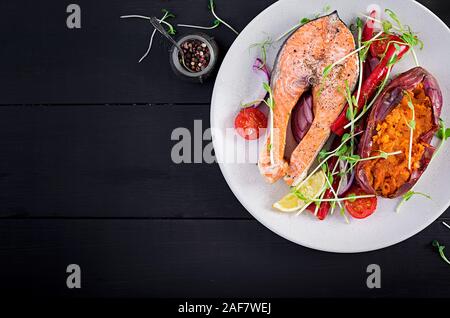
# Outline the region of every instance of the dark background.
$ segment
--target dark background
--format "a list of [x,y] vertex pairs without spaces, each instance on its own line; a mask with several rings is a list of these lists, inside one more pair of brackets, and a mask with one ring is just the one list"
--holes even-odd
[[[150,1],[146,0],[78,0],[82,15],[82,29],[70,30],[65,26],[67,1],[10,0],[0,2],[0,105],[0,292],[7,295],[133,297],[342,297],[379,296],[450,297],[450,267],[442,261],[430,243],[434,239],[450,246],[450,231],[440,224],[445,220],[450,221],[449,210],[425,230],[404,242],[382,250],[360,254],[340,255],[311,250],[284,240],[261,225],[241,206],[229,189],[216,164],[173,164],[170,157],[172,129],[187,126],[192,132],[194,119],[202,119],[204,128],[208,128],[212,81],[202,86],[179,81],[171,71],[168,62],[168,44],[157,34],[152,51],[142,64],[136,63],[146,48],[152,30],[149,23],[139,20],[120,20],[119,16],[125,14],[160,15],[161,8],[167,8],[177,15],[176,22],[209,25],[213,19],[207,10],[207,0]],[[217,13],[240,31],[256,15],[274,1],[266,0],[217,0]],[[82,288],[77,290],[66,289],[66,266],[72,263],[80,264],[82,272]],[[366,266],[373,263],[382,267],[382,289],[370,291],[366,286]],[[236,36],[227,29],[221,27],[208,33],[215,36],[224,54]],[[449,25],[450,11],[443,1],[421,1]],[[180,34],[188,30],[179,28]]]

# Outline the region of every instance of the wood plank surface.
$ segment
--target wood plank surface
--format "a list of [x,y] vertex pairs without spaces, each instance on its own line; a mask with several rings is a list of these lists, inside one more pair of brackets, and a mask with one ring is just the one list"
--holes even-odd
[[[198,85],[177,81],[167,63],[169,45],[159,36],[148,58],[141,65],[136,62],[147,47],[151,29],[144,21],[120,21],[119,16],[125,14],[159,15],[161,8],[167,8],[177,15],[176,22],[208,25],[213,19],[208,12],[206,0],[77,0],[82,9],[82,30],[68,30],[65,26],[67,2],[55,0],[1,1],[0,37],[2,41],[0,55],[0,294],[9,296],[124,297],[450,297],[449,268],[429,244],[435,239],[450,247],[450,232],[440,222],[450,223],[450,209],[425,230],[404,242],[389,248],[368,253],[344,255],[319,252],[290,243],[265,228],[244,209],[232,194],[216,164],[173,164],[169,154],[175,142],[169,138],[174,128],[185,127],[193,132],[194,120],[202,119],[203,129],[209,128],[209,110],[213,81]],[[217,0],[217,12],[239,30],[275,0]],[[66,266],[73,262],[82,267],[82,290],[66,289]],[[366,266],[379,263],[382,270],[382,289],[370,291],[366,286]],[[209,31],[219,43],[222,58],[235,38],[234,34],[225,28]],[[450,8],[444,1],[422,0],[423,4],[435,12],[445,23],[450,24]]]
[[175,218],[185,217],[250,218],[238,202],[227,186],[218,166],[206,163],[174,164],[171,158],[171,148],[179,141],[170,139],[173,129],[184,126],[191,131],[194,140],[194,120],[202,120],[203,131],[209,127],[209,108],[199,105],[181,107],[169,106],[92,106],[24,106],[0,107],[0,148],[0,216],[19,217],[142,217]]
[[[287,241],[275,235],[256,221],[246,220],[7,220],[0,222],[0,257],[2,261],[0,273],[0,293],[20,293],[21,297],[27,296],[140,297],[332,297],[450,297],[448,285],[450,278],[449,268],[430,245],[433,239],[450,242],[450,231],[439,224],[434,224],[419,234],[398,245],[378,251],[348,255],[325,253],[308,249]],[[81,290],[66,289],[66,266],[73,263],[81,267]],[[366,269],[369,264],[378,264],[381,268],[381,289],[368,289],[366,285],[367,274]]]
[[[37,104],[158,103],[210,103],[213,80],[203,85],[180,82],[170,70],[168,50],[170,46],[159,34],[155,38],[155,44],[147,59],[138,65],[138,60],[146,51],[152,30],[148,21],[132,19],[126,20],[118,18],[125,14],[161,15],[161,9],[166,8],[178,16],[173,22],[203,25],[212,25],[214,18],[208,10],[206,0],[157,1],[139,0],[94,0],[80,0],[75,2],[80,5],[82,12],[81,29],[69,30],[66,26],[66,7],[68,3],[55,0],[38,1],[31,0],[1,1],[0,12],[4,12],[8,18],[0,20],[0,37],[2,41],[2,48],[0,52],[1,86],[0,104]],[[240,30],[256,15],[274,1],[270,0],[243,1],[239,0],[225,0],[217,4],[217,12]],[[236,36],[228,29],[222,27],[206,32],[216,38],[223,57]],[[193,30],[178,28],[180,35]]]

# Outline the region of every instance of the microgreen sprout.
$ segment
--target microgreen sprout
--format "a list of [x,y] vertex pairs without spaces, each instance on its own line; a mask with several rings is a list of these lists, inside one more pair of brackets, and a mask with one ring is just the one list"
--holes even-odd
[[340,159],[345,160],[354,165],[359,162],[375,160],[376,159],[386,159],[390,156],[398,155],[402,153],[402,151],[388,152],[380,151],[380,155],[373,156],[364,158],[362,158],[358,155],[342,156],[341,155]]
[[413,32],[409,26],[403,25],[397,15],[393,11],[389,9],[385,9],[385,13],[390,17],[391,21],[387,20],[380,20],[363,14],[362,16],[366,17],[366,18],[381,24],[383,29],[383,33],[391,33],[392,28],[400,33],[400,37],[405,43],[409,46],[415,62],[418,67],[420,65],[414,47],[419,46],[420,49],[423,49],[424,45],[417,35],[417,34]]
[[440,139],[441,139],[441,141],[434,154],[432,158],[432,160],[437,156],[446,140],[450,137],[450,128],[447,128],[444,121],[440,118],[439,119],[439,129],[436,134],[436,137]]
[[247,103],[241,103],[241,108],[248,108],[259,104],[265,102],[263,99],[257,99],[259,100],[255,100]]
[[[335,199],[338,199],[338,195],[333,186],[334,179],[333,174],[338,166],[337,162],[331,172],[329,168],[327,161],[326,163],[324,163],[323,167],[325,167],[326,181],[326,190],[330,189],[330,190],[333,195]],[[337,204],[338,204],[341,209],[343,207],[340,201],[336,201],[330,203],[330,205],[333,210],[337,202]],[[325,193],[325,190],[322,194],[321,198],[322,200]],[[317,212],[314,214],[317,215]],[[318,210],[317,206],[316,209]]]
[[[366,49],[359,52],[359,78],[357,91],[356,100],[355,106],[358,107],[358,102],[360,98],[361,91],[363,79],[363,63],[367,57],[368,49],[369,51],[370,46],[366,46]],[[358,42],[358,47],[362,47],[362,41],[363,23],[361,19],[357,17],[357,21],[356,23],[358,30],[358,34],[357,38]],[[355,124],[351,124],[352,128],[352,132],[353,130],[353,125]],[[349,121],[351,121],[355,118],[353,118]]]
[[[349,122],[353,123],[354,121],[355,113],[357,106],[358,108],[357,102],[354,97],[351,93],[349,85],[347,79],[345,82],[345,97],[347,101],[348,105],[346,116],[349,121]],[[350,155],[352,156],[354,152],[354,137],[351,137],[350,142]],[[353,136],[354,128],[354,124],[352,124],[350,130],[350,135]]]
[[330,5],[326,5],[322,10],[322,12],[320,13],[315,14],[312,18],[306,17],[302,18],[299,22],[293,26],[288,30],[279,36],[275,41],[276,42],[280,41],[281,40],[290,34],[301,26],[311,21],[313,20],[311,19],[316,19],[320,17],[322,15],[327,13],[331,10],[331,6]]
[[388,64],[388,69],[385,77],[383,81],[379,87],[375,95],[369,104],[364,106],[362,111],[356,116],[354,120],[344,126],[344,130],[348,128],[353,124],[359,121],[368,111],[373,105],[381,93],[384,89],[389,79],[390,74],[393,66],[393,64]]
[[412,154],[412,150],[413,136],[416,125],[415,116],[415,110],[414,105],[412,101],[412,99],[408,92],[404,92],[404,96],[408,99],[407,103],[412,112],[412,118],[407,124],[410,130],[409,146],[408,163],[408,170],[412,171],[411,170]]
[[417,195],[419,195],[431,200],[432,199],[430,195],[420,192],[416,192],[412,190],[410,190],[402,196],[402,199],[398,205],[396,209],[396,212],[399,213],[400,209],[404,203],[410,200],[412,196]]
[[264,81],[263,86],[263,87],[268,94],[268,95],[267,99],[262,101],[268,106],[268,107],[270,111],[270,124],[269,128],[270,134],[270,141],[268,145],[270,154],[270,159],[272,166],[275,162],[274,158],[274,154],[272,144],[273,146],[274,134],[274,119],[273,112],[275,105],[275,104],[272,91],[270,85]]
[[182,27],[193,28],[200,29],[211,30],[216,28],[222,24],[228,28],[232,31],[237,35],[240,33],[235,30],[235,29],[219,17],[217,15],[215,11],[215,5],[214,0],[209,0],[208,7],[210,10],[215,19],[212,26],[202,26],[187,24],[177,24],[177,26]]
[[361,51],[367,46],[369,45],[374,41],[380,36],[384,33],[382,32],[380,32],[374,36],[371,40],[364,42],[364,44],[360,47],[349,53],[340,59],[333,63],[325,67],[323,71],[323,76],[325,76],[329,75],[329,74],[334,67],[340,64],[353,55]]
[[218,21],[227,27],[237,35],[239,35],[239,32],[237,31],[231,26],[222,19],[219,17],[217,15],[215,11],[215,5],[214,0],[209,0],[208,8],[210,9],[212,14],[215,18]]
[[[370,45],[372,43],[384,33],[382,31],[378,33],[371,39],[362,43],[362,45],[356,49],[333,63],[326,66],[323,71],[322,76],[322,84],[320,89],[319,90],[319,95],[322,93],[324,85],[326,80],[330,74],[333,68],[341,64],[346,60],[355,54],[359,52],[367,49]],[[363,53],[367,55],[367,52]]]
[[[160,24],[165,24],[168,28],[167,32],[172,35],[173,35],[177,32],[176,31],[172,24],[168,23],[166,20],[170,18],[174,18],[175,16],[167,10],[165,9],[161,9],[164,14],[161,19],[157,19]],[[151,35],[149,44],[147,49],[143,56],[139,59],[138,63],[140,63],[146,58],[150,51],[152,47],[154,37],[157,31],[158,30],[154,29]],[[140,15],[124,15],[119,17],[123,19],[126,18],[136,18],[148,20],[151,20],[151,17]]]
[[363,133],[362,131],[352,135],[346,134],[343,136],[343,138],[342,142],[338,147],[333,150],[329,152],[320,152],[319,156],[323,156],[324,159],[320,162],[316,168],[304,179],[297,185],[295,185],[297,188],[304,184],[306,181],[320,169],[321,169],[322,165],[335,155],[342,147],[346,146],[346,143],[353,137]]
[[357,195],[350,195],[346,197],[339,198],[325,199],[314,199],[305,197],[301,192],[295,189],[294,189],[293,193],[301,200],[305,202],[305,203],[320,202],[338,202],[349,201],[353,202],[357,199],[372,198],[376,196],[372,194],[364,195],[355,196]]
[[450,261],[446,256],[444,252],[445,246],[438,244],[440,243],[436,240],[435,239],[432,243],[432,246],[438,249],[438,251],[442,260],[446,262],[446,263],[450,265]]
[[264,40],[264,41],[257,43],[252,44],[250,47],[251,48],[255,47],[259,47],[259,48],[261,52],[260,57],[262,62],[260,66],[257,68],[261,69],[266,65],[267,59],[267,48],[272,45],[272,41],[269,37]]
[[213,25],[211,26],[201,26],[186,24],[177,24],[178,27],[194,28],[199,29],[211,30],[217,28],[221,23],[221,21],[217,19],[213,21]]

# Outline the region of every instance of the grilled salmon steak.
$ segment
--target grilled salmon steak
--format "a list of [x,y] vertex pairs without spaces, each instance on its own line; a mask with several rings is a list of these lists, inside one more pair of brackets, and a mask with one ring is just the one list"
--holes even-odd
[[[272,137],[269,136],[259,158],[258,164],[260,172],[268,182],[273,183],[282,178],[290,185],[296,185],[304,178],[318,153],[330,136],[330,126],[342,111],[346,101],[344,93],[347,84],[352,91],[358,78],[358,55],[354,53],[332,68],[328,75],[324,77],[324,69],[328,66],[338,62],[350,53],[355,50],[355,42],[352,34],[345,24],[340,20],[338,14],[335,12],[329,15],[319,18],[301,26],[289,36],[281,48],[276,60],[272,76],[271,86],[274,100]],[[286,138],[288,125],[291,112],[302,94],[312,88],[314,120],[309,130],[292,153],[289,162],[285,159]]]

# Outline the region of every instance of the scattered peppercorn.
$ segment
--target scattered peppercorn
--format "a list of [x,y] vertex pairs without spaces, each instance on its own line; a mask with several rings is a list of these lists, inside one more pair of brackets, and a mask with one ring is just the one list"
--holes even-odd
[[[199,40],[195,39],[185,40],[181,45],[181,48],[183,51],[185,59],[185,65],[190,71],[195,72],[199,72],[203,70],[208,66],[210,59],[210,52],[208,46],[203,42]],[[181,53],[179,53],[180,64],[183,65]]]

